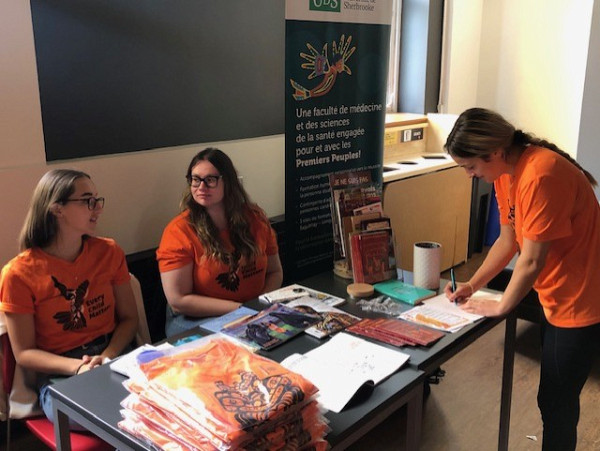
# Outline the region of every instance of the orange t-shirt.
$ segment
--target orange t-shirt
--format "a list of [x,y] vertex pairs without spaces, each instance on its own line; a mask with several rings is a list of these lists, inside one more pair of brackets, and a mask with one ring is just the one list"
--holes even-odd
[[288,419],[287,414],[294,415],[294,419],[301,417],[299,410],[310,402],[319,389],[306,378],[285,368],[275,361],[252,353],[230,340],[218,338],[212,338],[197,342],[197,347],[191,347],[140,365],[140,369],[148,380],[140,395],[143,400],[157,400],[155,393],[160,394],[164,402],[159,404],[164,410],[174,415],[180,410],[189,415],[189,421],[198,422],[201,428],[221,441],[235,445],[245,442],[252,436],[248,433],[258,434],[281,418]]
[[600,322],[600,207],[590,183],[579,169],[557,153],[545,148],[530,146],[520,157],[513,176],[505,174],[495,181],[495,187],[501,224],[506,225],[510,224],[514,229],[518,246],[522,249],[524,238],[534,241],[551,242],[545,264],[534,285],[548,321],[557,327],[583,327]]
[[[252,261],[247,261],[243,259],[235,273],[230,275],[229,266],[213,258],[206,257],[203,247],[194,229],[188,221],[189,212],[187,210],[177,216],[166,226],[158,249],[156,253],[160,272],[167,272],[193,263],[193,290],[195,294],[243,302],[251,300],[261,295],[265,282],[268,256],[278,254],[278,248],[276,235],[265,216],[254,212],[248,212],[251,233],[260,251],[260,255]],[[233,249],[228,231],[223,231],[220,238],[228,250]]]
[[2,270],[0,282],[0,310],[5,312],[34,315],[36,338],[36,347],[57,354],[61,354],[89,342],[102,335],[112,332],[115,327],[115,304],[113,285],[120,285],[128,282],[130,278],[123,251],[112,239],[90,237],[84,240],[83,250],[73,263],[52,256],[37,248],[29,249],[21,253],[6,264]]

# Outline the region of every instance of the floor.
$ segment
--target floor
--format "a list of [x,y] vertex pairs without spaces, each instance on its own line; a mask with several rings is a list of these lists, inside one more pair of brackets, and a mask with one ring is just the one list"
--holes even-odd
[[[442,368],[446,373],[438,385],[431,385],[431,392],[424,403],[424,415],[420,449],[427,451],[497,450],[504,327],[501,323],[462,352],[447,362]],[[539,329],[536,324],[519,319],[517,326],[517,348],[515,362],[509,446],[510,451],[541,450],[542,425],[536,402],[539,365]],[[596,364],[581,396],[581,418],[579,424],[578,449],[583,451],[600,449],[600,408],[600,358]],[[352,451],[374,450],[378,451],[401,450],[405,411],[401,409],[348,449]],[[12,424],[11,451],[43,450],[48,449],[36,439],[18,422]],[[468,262],[456,269],[457,281],[466,280],[485,256],[485,252],[473,256]],[[5,427],[0,430],[0,449],[6,449]],[[449,274],[443,274],[443,278],[449,278]]]

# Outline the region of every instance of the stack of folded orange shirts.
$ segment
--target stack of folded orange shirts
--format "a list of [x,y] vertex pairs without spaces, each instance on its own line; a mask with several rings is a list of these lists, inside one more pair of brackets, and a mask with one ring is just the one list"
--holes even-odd
[[308,380],[273,361],[254,354],[230,340],[212,336],[199,340],[198,344],[140,365],[143,378],[131,378],[124,383],[131,394],[123,401],[122,420],[119,427],[158,449],[171,450],[223,450],[238,449],[257,450],[306,449],[326,450],[327,444],[324,437],[330,429],[315,399],[318,389]]

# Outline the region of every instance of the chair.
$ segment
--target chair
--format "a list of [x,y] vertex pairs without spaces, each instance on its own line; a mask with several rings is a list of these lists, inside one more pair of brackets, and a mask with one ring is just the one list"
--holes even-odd
[[130,272],[131,277],[130,282],[136,303],[138,314],[138,330],[136,336],[136,344],[140,346],[151,343],[151,338],[147,321],[141,287],[139,280]]
[[[20,376],[22,369],[16,363],[5,327],[4,315],[0,313],[0,355],[2,359],[2,385],[4,396],[3,412],[0,412],[0,416],[5,416],[7,424],[7,445],[6,450],[10,451],[10,418],[22,418],[28,429],[47,446],[53,450],[57,449],[55,440],[54,425],[44,416],[39,415],[39,410],[32,406],[37,403],[37,394],[24,383],[23,377],[15,377],[16,372]],[[134,275],[130,273],[131,281],[130,281],[138,312],[138,329],[135,339],[137,346],[150,343],[150,337],[140,283]],[[72,451],[96,451],[113,450],[115,448],[91,433],[72,431],[70,433]],[[16,389],[23,393],[20,397],[29,401],[33,405],[21,416],[11,415],[10,406],[10,396]],[[31,413],[36,416],[26,416]]]

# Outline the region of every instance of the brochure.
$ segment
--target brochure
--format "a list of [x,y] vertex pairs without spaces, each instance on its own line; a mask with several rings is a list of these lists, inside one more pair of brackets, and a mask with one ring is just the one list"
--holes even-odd
[[350,314],[339,309],[331,306],[311,296],[303,296],[303,297],[287,302],[286,305],[300,311],[318,314],[321,319],[318,323],[305,330],[306,334],[319,338],[323,338],[341,330],[358,322],[361,318]]
[[259,300],[272,304],[280,302],[287,302],[296,299],[308,296],[320,301],[329,306],[336,306],[344,303],[345,299],[300,285],[296,284],[290,285],[259,296]]
[[299,311],[280,303],[277,303],[258,313],[249,317],[244,318],[226,326],[221,329],[221,333],[235,338],[251,346],[265,350],[270,349],[286,341],[302,332],[309,327],[321,321],[321,315],[314,313],[306,313]]
[[202,328],[215,333],[220,332],[222,328],[229,324],[241,319],[251,316],[257,313],[257,311],[243,305],[233,311],[218,317],[216,317],[199,325]]

